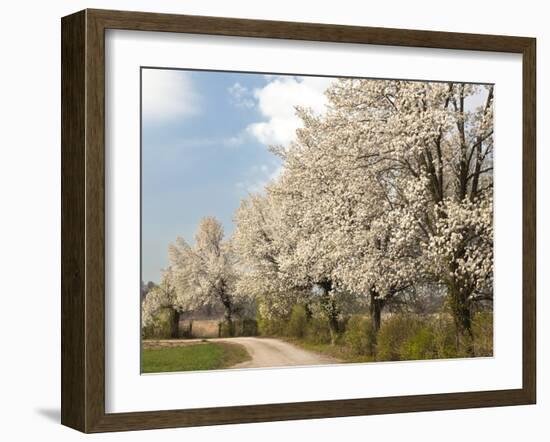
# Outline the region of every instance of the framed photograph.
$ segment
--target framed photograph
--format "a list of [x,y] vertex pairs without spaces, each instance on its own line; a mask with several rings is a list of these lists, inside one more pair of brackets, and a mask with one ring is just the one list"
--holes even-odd
[[536,401],[536,277],[535,38],[98,10],[87,10],[62,18],[62,423],[83,433],[530,404]]

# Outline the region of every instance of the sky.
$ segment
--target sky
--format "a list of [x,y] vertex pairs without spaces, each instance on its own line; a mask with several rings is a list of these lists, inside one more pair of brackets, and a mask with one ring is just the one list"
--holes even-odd
[[267,182],[277,176],[280,170],[280,160],[267,149],[272,143],[285,145],[293,140],[299,123],[294,110],[295,105],[307,106],[320,113],[326,108],[324,92],[333,78],[266,75],[250,73],[213,72],[142,68],[142,280],[159,282],[162,269],[168,265],[168,245],[180,236],[191,244],[201,218],[213,215],[223,224],[226,236],[230,236],[233,230],[232,217],[241,200],[251,193],[261,192]]

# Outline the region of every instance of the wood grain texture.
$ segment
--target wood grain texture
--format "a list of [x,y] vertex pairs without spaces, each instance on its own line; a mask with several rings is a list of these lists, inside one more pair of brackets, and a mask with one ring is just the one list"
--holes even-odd
[[85,428],[85,353],[85,263],[86,259],[85,244],[85,157],[85,56],[83,49],[85,38],[85,12],[80,12],[63,19],[61,58],[62,59],[61,80],[62,124],[61,137],[62,145],[61,168],[61,214],[62,252],[61,275],[62,284],[61,309],[62,328],[61,339],[61,353],[62,395],[61,420],[63,424],[79,429]]
[[521,53],[530,39],[523,37],[414,30],[307,23],[197,16],[104,10],[88,10],[89,14],[103,23],[106,29],[121,29],[233,36],[348,43],[356,43],[399,46],[488,51],[513,52]]
[[[114,11],[85,10],[62,19],[62,423],[85,432],[115,431],[314,418],[528,404],[536,401],[535,301],[536,293],[536,169],[535,40],[531,38],[329,25]],[[523,387],[515,390],[489,391],[279,404],[111,414],[105,414],[105,83],[104,33],[106,29],[120,29],[319,41],[520,53],[523,60]]]
[[86,11],[87,18],[86,23],[86,102],[87,106],[86,121],[86,213],[86,337],[86,386],[87,390],[86,405],[86,431],[91,431],[103,417],[105,413],[105,255],[105,83],[105,71],[104,28],[101,21],[90,19],[90,13]]
[[536,42],[533,38],[524,49],[523,54],[523,148],[522,152],[523,162],[523,256],[523,353],[523,388],[530,399],[531,403],[536,403],[536,93]]

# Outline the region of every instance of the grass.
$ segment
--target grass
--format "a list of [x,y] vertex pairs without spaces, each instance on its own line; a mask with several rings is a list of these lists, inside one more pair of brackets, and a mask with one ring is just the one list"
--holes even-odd
[[238,344],[204,342],[195,344],[162,348],[144,348],[142,355],[142,373],[151,373],[185,371],[208,370],[227,368],[244,361],[250,360],[251,357],[243,346]]
[[372,357],[364,355],[356,355],[349,351],[349,350],[346,346],[339,344],[332,345],[324,343],[312,343],[305,340],[293,338],[286,338],[287,341],[306,350],[325,355],[338,359],[342,362],[347,363],[356,363],[371,362],[374,360]]

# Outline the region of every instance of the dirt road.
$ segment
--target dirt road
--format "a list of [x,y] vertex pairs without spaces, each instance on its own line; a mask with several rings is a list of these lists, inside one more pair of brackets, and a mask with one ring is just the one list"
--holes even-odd
[[342,362],[334,358],[302,349],[296,346],[278,339],[270,338],[242,337],[222,339],[211,339],[211,341],[224,341],[243,345],[251,356],[251,360],[237,364],[230,368],[252,368],[269,367],[292,366],[321,365]]

